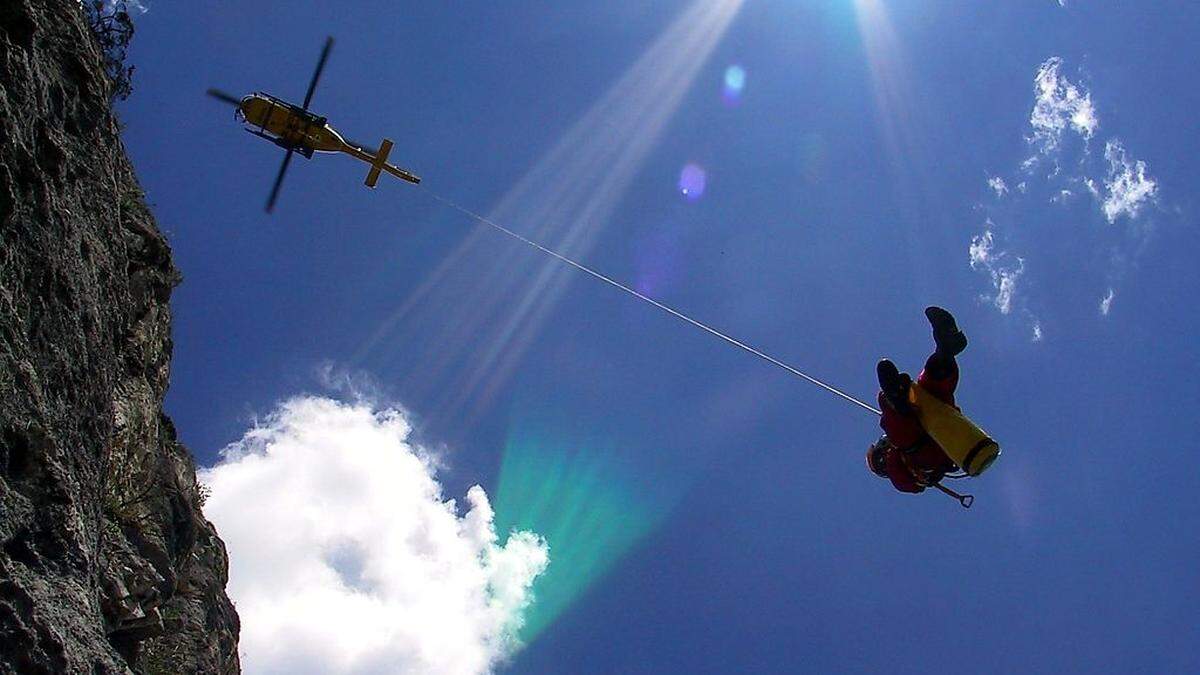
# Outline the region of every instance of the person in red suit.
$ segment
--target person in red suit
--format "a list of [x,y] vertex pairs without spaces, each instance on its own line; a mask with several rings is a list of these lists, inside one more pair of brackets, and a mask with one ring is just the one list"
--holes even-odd
[[[942,480],[946,474],[959,469],[922,427],[909,402],[908,394],[912,381],[908,373],[900,373],[893,362],[885,358],[877,364],[877,373],[880,385],[878,400],[882,413],[880,425],[885,434],[867,450],[867,467],[879,477],[889,479],[897,491],[919,493]],[[917,384],[946,404],[955,406],[954,395],[959,379],[959,370],[955,357],[965,349],[967,340],[948,311],[939,307],[927,307],[925,313],[932,327],[936,347],[918,377]]]

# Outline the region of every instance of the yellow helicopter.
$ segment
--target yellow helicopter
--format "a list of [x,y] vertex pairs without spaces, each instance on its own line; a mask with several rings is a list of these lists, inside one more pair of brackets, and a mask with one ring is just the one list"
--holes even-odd
[[308,107],[333,44],[333,37],[328,37],[301,107],[265,93],[255,92],[240,99],[217,89],[210,89],[206,92],[211,96],[236,107],[235,117],[247,125],[246,131],[269,141],[287,150],[267,203],[266,212],[272,212],[285,174],[293,154],[297,152],[309,159],[316,153],[344,153],[371,165],[364,184],[374,189],[381,173],[385,171],[403,180],[416,184],[420,182],[420,178],[412,173],[387,162],[393,144],[392,140],[384,138],[378,150],[347,140],[328,123],[327,119],[309,111]]

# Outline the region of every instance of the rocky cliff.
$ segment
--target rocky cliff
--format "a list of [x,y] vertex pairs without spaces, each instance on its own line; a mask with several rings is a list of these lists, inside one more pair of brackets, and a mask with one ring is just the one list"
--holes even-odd
[[110,102],[115,86],[84,10],[77,0],[3,0],[0,4],[0,494],[0,673],[238,672],[238,618],[226,594],[227,558],[223,544],[201,510],[205,491],[196,483],[194,463],[162,409],[172,351],[169,298],[180,279],[167,244],[146,205],[123,148]]

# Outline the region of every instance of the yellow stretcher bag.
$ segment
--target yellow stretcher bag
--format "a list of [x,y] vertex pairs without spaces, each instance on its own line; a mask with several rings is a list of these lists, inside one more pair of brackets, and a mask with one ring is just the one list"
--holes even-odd
[[1000,455],[1000,448],[994,440],[956,408],[943,402],[915,383],[910,387],[909,400],[916,411],[922,427],[956,464],[970,476],[977,476],[987,469]]

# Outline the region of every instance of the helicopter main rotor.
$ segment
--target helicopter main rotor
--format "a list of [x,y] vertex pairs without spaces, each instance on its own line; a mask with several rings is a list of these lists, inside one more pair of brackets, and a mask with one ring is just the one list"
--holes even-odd
[[[282,183],[292,158],[298,148],[268,137],[273,142],[286,150],[286,152],[268,198],[265,209],[267,213],[271,213],[278,198]],[[321,75],[328,59],[334,41],[332,36],[327,36],[317,64],[307,89],[301,108],[302,112],[307,112]],[[210,87],[206,92],[209,96],[223,102],[240,108],[242,100],[222,90]],[[306,156],[311,155],[310,151]]]
[[214,88],[210,88],[205,92],[210,96],[221,101],[237,107],[240,103],[240,99],[224,91]]
[[420,183],[420,177],[387,161],[394,142],[386,138],[378,148],[347,139],[327,123],[326,118],[310,112],[309,107],[332,48],[333,38],[327,36],[301,106],[297,105],[263,92],[254,92],[240,99],[220,89],[211,88],[206,91],[210,97],[237,107],[237,118],[246,124],[245,131],[262,138],[285,150],[285,155],[273,183],[266,205],[266,211],[271,214],[277,201],[283,181],[294,154],[298,153],[310,159],[316,152],[329,153],[343,153],[371,165],[364,184],[374,188],[382,171],[413,184]]

